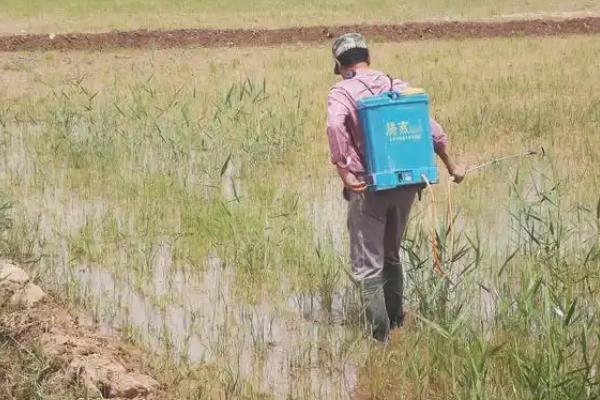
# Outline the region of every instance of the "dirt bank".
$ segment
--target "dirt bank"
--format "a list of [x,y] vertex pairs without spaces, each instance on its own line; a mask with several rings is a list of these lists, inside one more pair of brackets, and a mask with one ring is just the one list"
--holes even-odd
[[358,31],[378,40],[387,41],[399,41],[456,38],[477,38],[515,36],[549,36],[573,34],[600,34],[600,17],[588,17],[559,20],[527,20],[484,22],[447,22],[413,23],[390,25],[353,25],[329,27],[324,26],[278,29],[250,29],[220,30],[191,29],[156,31],[139,30],[135,31],[115,31],[103,33],[84,33],[21,35],[5,36],[0,37],[0,51],[59,50],[98,50],[116,48],[155,48],[159,49],[181,47],[265,46],[278,45],[289,43],[310,43],[326,41],[342,33],[350,31]]
[[[67,310],[48,295],[38,286],[32,283],[24,270],[9,262],[0,260],[0,339],[5,343],[31,355],[36,359],[45,361],[37,379],[44,382],[44,389],[52,393],[82,393],[89,398],[126,399],[157,399],[162,398],[160,386],[156,380],[142,372],[141,360],[136,359],[136,351],[120,343],[116,338],[98,334],[92,324],[71,315]],[[22,392],[21,374],[10,374],[8,366],[0,371],[0,398],[28,398]]]

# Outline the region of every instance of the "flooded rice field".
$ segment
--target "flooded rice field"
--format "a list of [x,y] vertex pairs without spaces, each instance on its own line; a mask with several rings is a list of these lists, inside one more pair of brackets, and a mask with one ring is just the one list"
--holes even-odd
[[[358,302],[354,288],[350,282],[335,288],[325,301],[319,293],[294,292],[292,282],[280,281],[264,293],[249,299],[243,293],[243,283],[233,266],[220,259],[215,252],[210,252],[201,265],[175,262],[174,247],[177,238],[162,237],[152,243],[137,243],[143,250],[143,259],[137,259],[142,265],[131,265],[131,249],[120,246],[102,262],[77,263],[73,261],[80,248],[73,241],[85,231],[89,242],[100,241],[100,227],[112,219],[123,230],[133,230],[131,217],[108,199],[82,199],[76,194],[52,189],[24,200],[22,210],[35,224],[40,246],[52,250],[39,265],[38,272],[42,280],[57,290],[66,290],[69,297],[82,304],[104,333],[125,335],[158,354],[164,354],[189,364],[217,364],[225,367],[235,378],[252,383],[256,389],[282,399],[292,395],[298,398],[350,398],[357,384],[359,355],[353,353],[353,349],[360,348],[362,336],[357,328]],[[328,221],[314,234],[315,241],[325,243],[335,238],[337,247],[343,252],[342,231],[345,211],[339,199],[331,193],[325,193],[321,200],[307,207],[314,221]],[[240,180],[230,162],[224,170],[220,192],[223,200],[235,207],[242,193]]]
[[339,348],[345,344],[343,299],[336,297],[333,320],[319,312],[318,299],[306,299],[301,296],[290,296],[287,305],[270,304],[267,300],[259,304],[245,304],[234,297],[234,272],[214,256],[209,257],[201,274],[188,274],[169,265],[168,245],[162,245],[159,251],[150,282],[143,290],[135,290],[133,282],[126,277],[118,279],[112,274],[89,266],[75,270],[75,278],[97,309],[100,323],[109,331],[119,328],[125,328],[135,333],[141,341],[155,351],[165,351],[192,363],[227,363],[235,376],[261,383],[260,390],[273,394],[278,398],[285,398],[289,394],[314,398],[349,398],[357,380],[357,370],[352,360],[345,360],[342,370],[338,368],[339,363],[330,357],[338,357],[343,351]]
[[[405,43],[376,44],[384,65],[436,93],[436,114],[448,129],[454,151],[476,166],[498,157],[546,146],[546,154],[490,167],[473,174],[459,187],[442,182],[415,204],[401,255],[406,275],[405,297],[412,321],[386,346],[373,346],[360,323],[360,301],[348,273],[346,211],[339,179],[328,164],[322,102],[333,79],[323,48],[244,50],[204,49],[87,53],[45,53],[33,56],[9,55],[3,69],[10,100],[0,110],[0,180],[7,195],[0,198],[1,245],[7,256],[27,267],[32,280],[64,302],[92,316],[99,328],[148,349],[156,377],[180,384],[173,398],[392,398],[400,392],[410,400],[426,398],[566,398],[574,400],[598,397],[598,264],[600,257],[597,154],[592,151],[599,108],[590,100],[597,92],[595,38],[575,37],[561,38]],[[288,65],[306,65],[303,75],[289,70]],[[433,268],[434,253],[440,258],[440,271]],[[440,59],[448,73],[439,74]]]

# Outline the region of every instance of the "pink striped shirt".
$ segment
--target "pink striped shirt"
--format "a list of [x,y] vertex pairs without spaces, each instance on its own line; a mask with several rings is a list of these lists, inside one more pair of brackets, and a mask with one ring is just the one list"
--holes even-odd
[[[359,69],[353,78],[340,81],[331,88],[328,98],[328,107],[327,130],[331,154],[332,163],[348,169],[359,176],[365,172],[363,135],[359,124],[356,106],[359,99],[372,95],[371,91],[376,94],[389,90],[392,82],[388,76],[381,72],[369,69]],[[434,120],[430,118],[434,148],[437,153],[445,150],[448,141],[445,133],[441,126]],[[393,91],[402,91],[409,87],[408,83],[394,78],[393,83]]]

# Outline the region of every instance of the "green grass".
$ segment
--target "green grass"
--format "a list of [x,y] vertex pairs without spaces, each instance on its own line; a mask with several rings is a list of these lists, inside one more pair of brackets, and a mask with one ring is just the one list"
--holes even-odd
[[468,398],[481,399],[589,399],[598,397],[598,378],[597,319],[600,210],[565,210],[555,181],[544,180],[533,198],[525,200],[515,192],[511,201],[511,240],[505,247],[481,248],[478,235],[459,235],[451,248],[449,238],[441,231],[440,251],[449,280],[434,275],[426,266],[427,248],[424,252],[418,231],[410,234],[407,240],[410,256],[409,276],[415,284],[409,298],[418,298],[415,321],[387,348],[370,354],[365,367],[362,395],[367,398],[428,399]]
[[30,350],[19,344],[9,337],[5,331],[6,327],[0,324],[0,351],[2,371],[0,375],[0,398],[20,400],[41,399],[70,399],[85,395],[85,391],[78,387],[58,388],[48,378],[54,368],[49,361],[41,353],[37,347],[32,346]]
[[[451,283],[431,272],[429,231],[432,224],[428,194],[415,207],[406,244],[409,305],[419,317],[386,349],[372,347],[357,331],[351,286],[346,277],[345,209],[334,172],[329,164],[324,125],[325,97],[334,80],[326,46],[304,48],[137,51],[7,54],[0,63],[5,90],[0,93],[0,183],[14,203],[11,228],[2,239],[16,253],[42,257],[35,267],[45,283],[123,329],[130,339],[160,343],[162,354],[176,361],[177,345],[169,340],[172,322],[151,331],[132,323],[134,315],[121,312],[127,297],[94,298],[78,278],[77,271],[95,268],[111,274],[168,317],[195,305],[171,282],[167,293],[160,293],[153,274],[166,262],[169,280],[184,270],[187,282],[202,284],[209,257],[219,256],[232,276],[212,305],[219,318],[207,321],[202,313],[184,329],[206,338],[207,359],[198,365],[182,362],[185,373],[172,381],[174,398],[207,398],[213,390],[231,398],[261,398],[276,392],[265,387],[261,367],[245,373],[242,359],[249,353],[257,365],[266,365],[273,337],[269,327],[281,320],[298,329],[283,330],[298,341],[285,345],[291,385],[285,389],[292,398],[345,398],[340,381],[327,390],[328,376],[339,376],[347,363],[359,367],[360,394],[368,398],[590,399],[597,397],[598,286],[599,248],[597,144],[600,44],[595,36],[564,38],[532,38],[390,44],[377,44],[373,51],[375,65],[430,91],[434,113],[450,135],[453,153],[473,165],[495,156],[544,147],[547,155],[496,166],[472,176],[451,192],[457,218],[453,238],[444,228],[446,184],[437,185],[439,250]],[[302,295],[332,315],[333,303],[343,296],[346,314],[343,327],[319,320],[315,334],[287,304]],[[168,261],[161,260],[162,243],[169,243]],[[239,182],[235,191],[226,190],[231,180]],[[315,395],[314,381],[323,392]]]
[[249,27],[279,27],[308,25],[354,23],[397,23],[406,21],[445,18],[483,18],[514,14],[600,12],[600,3],[595,0],[536,0],[525,2],[512,0],[492,1],[486,0],[449,2],[440,0],[413,1],[400,3],[392,0],[297,1],[287,2],[280,0],[261,0],[249,2],[238,0],[217,1],[213,0],[191,0],[163,1],[119,0],[51,1],[29,0],[23,1],[1,0],[0,8],[0,32],[13,32],[18,33],[22,30],[29,32],[100,31],[115,29],[211,27],[216,28]]

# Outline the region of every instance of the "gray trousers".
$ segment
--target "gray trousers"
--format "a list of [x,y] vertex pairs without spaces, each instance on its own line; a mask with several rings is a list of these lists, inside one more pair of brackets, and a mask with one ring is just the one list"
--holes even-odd
[[360,284],[367,322],[371,325],[374,338],[385,342],[389,334],[389,329],[402,325],[403,313],[403,273],[399,255],[401,243],[412,205],[418,189],[414,187],[407,187],[379,192],[347,193],[348,205],[348,220],[351,266],[354,277]]

